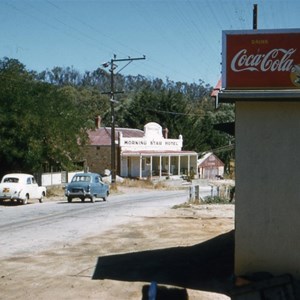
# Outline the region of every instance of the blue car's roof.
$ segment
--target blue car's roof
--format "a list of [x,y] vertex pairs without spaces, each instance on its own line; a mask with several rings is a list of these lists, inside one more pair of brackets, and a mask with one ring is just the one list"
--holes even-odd
[[100,176],[101,178],[101,175],[97,173],[87,172],[85,173],[77,173],[73,176]]

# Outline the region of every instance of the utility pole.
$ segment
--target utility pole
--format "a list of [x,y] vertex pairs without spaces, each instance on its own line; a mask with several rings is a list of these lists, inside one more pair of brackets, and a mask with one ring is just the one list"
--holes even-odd
[[256,30],[257,30],[257,4],[254,4],[253,7],[253,29]]
[[112,186],[114,186],[116,181],[116,154],[115,133],[115,111],[114,107],[117,102],[114,98],[114,95],[118,93],[124,93],[115,91],[114,86],[114,71],[118,66],[114,63],[119,62],[127,62],[127,63],[119,72],[132,62],[136,60],[142,60],[146,58],[145,55],[143,57],[133,58],[129,57],[127,58],[117,59],[115,54],[114,56],[110,61],[110,62],[105,63],[101,66],[107,67],[110,66],[111,83],[110,84],[110,92],[105,94],[110,94],[111,110],[111,182]]

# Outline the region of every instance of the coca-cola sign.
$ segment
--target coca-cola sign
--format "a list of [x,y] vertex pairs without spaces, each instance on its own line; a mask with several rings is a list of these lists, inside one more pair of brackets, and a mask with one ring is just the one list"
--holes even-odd
[[222,87],[226,89],[300,89],[300,29],[298,30],[262,30],[240,31],[223,31],[223,50],[222,73]]

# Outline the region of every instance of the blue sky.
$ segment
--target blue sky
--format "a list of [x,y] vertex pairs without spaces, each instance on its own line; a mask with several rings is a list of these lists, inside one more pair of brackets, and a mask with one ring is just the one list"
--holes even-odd
[[145,60],[136,61],[121,70],[124,64],[120,63],[118,68],[123,75],[142,75],[151,78],[159,78],[192,83],[201,81],[214,86],[221,75],[222,30],[245,30],[252,29],[253,5],[258,4],[258,29],[273,29],[300,28],[300,0],[294,0],[132,0],[67,0],[0,0],[0,58],[7,57],[17,59],[30,70],[40,71],[56,67],[72,67],[80,72],[93,71],[112,58],[115,53],[117,58],[138,57],[146,56]]

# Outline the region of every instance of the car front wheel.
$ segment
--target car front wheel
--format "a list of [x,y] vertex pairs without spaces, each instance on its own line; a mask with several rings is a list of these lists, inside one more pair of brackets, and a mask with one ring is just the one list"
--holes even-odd
[[27,204],[29,199],[29,195],[28,194],[25,196],[25,200],[24,198],[22,202],[24,206],[25,205]]
[[44,191],[39,199],[39,202],[42,203],[45,196],[45,195]]
[[68,197],[67,200],[70,204],[72,202],[72,198],[70,197]]

